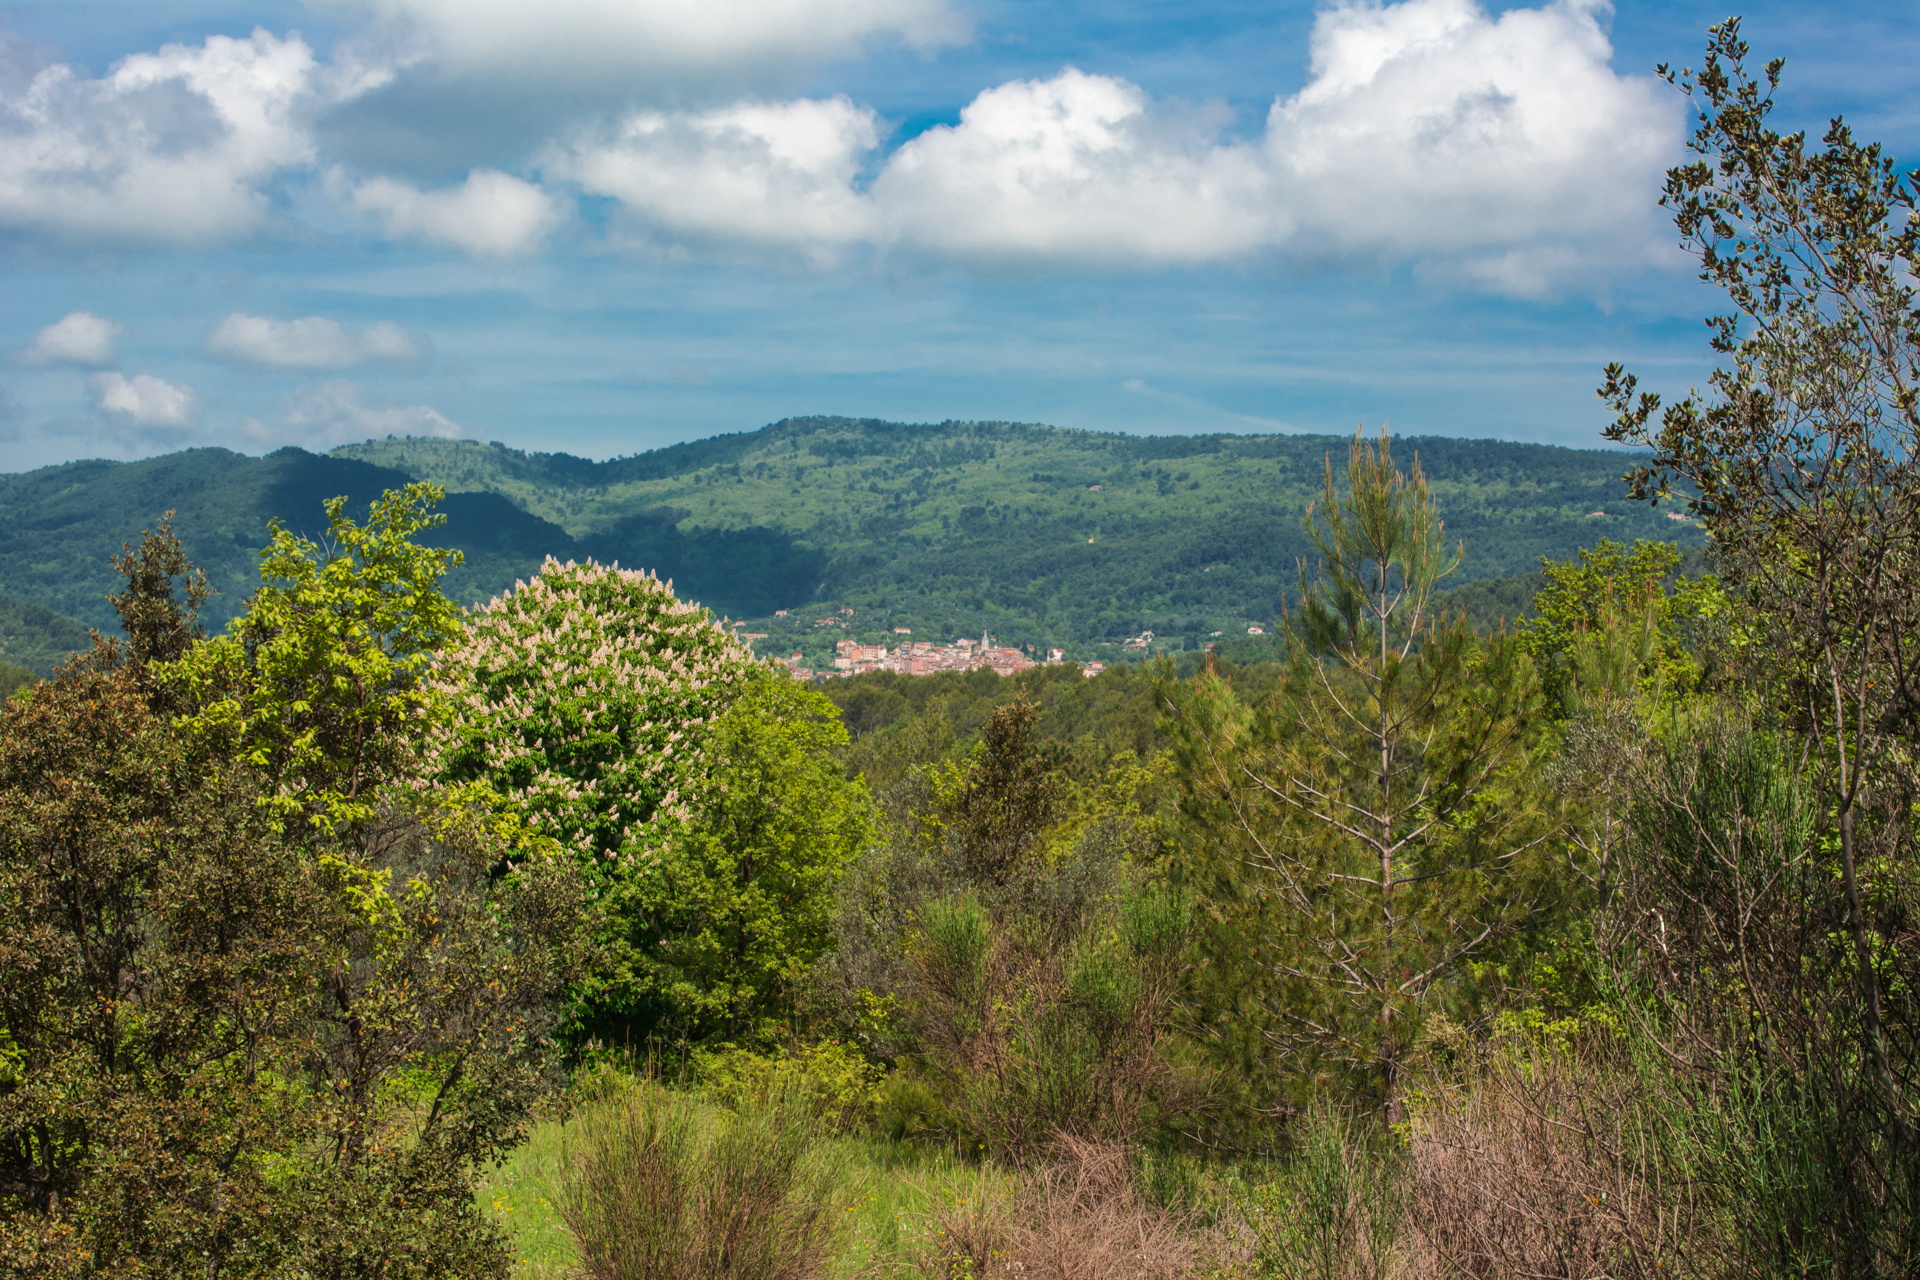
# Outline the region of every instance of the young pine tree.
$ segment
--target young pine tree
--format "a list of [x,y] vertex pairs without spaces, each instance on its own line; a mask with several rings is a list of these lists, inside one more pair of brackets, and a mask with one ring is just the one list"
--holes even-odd
[[1489,955],[1549,903],[1555,890],[1540,872],[1548,823],[1518,781],[1537,737],[1539,684],[1526,654],[1504,638],[1480,646],[1463,620],[1436,617],[1431,596],[1462,553],[1444,549],[1441,524],[1417,460],[1410,476],[1396,470],[1385,430],[1375,446],[1355,437],[1340,496],[1329,460],[1324,497],[1308,508],[1306,522],[1319,556],[1316,575],[1302,565],[1302,605],[1288,627],[1289,671],[1280,691],[1261,705],[1246,704],[1226,679],[1204,672],[1173,703],[1172,730],[1183,778],[1184,806],[1213,860],[1227,869],[1244,908],[1216,963],[1241,970],[1264,1053],[1293,1078],[1340,1076],[1395,1116],[1400,1070],[1423,1018],[1466,980],[1469,962]]

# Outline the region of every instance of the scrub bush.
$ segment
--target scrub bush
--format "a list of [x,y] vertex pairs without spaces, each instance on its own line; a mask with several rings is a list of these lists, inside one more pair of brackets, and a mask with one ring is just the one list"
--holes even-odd
[[831,1146],[821,1144],[800,1099],[774,1092],[732,1114],[650,1081],[613,1089],[579,1115],[561,1162],[559,1201],[561,1216],[579,1243],[583,1273],[592,1280],[808,1280],[825,1272],[847,1234],[847,1213],[830,1198],[842,1175]]

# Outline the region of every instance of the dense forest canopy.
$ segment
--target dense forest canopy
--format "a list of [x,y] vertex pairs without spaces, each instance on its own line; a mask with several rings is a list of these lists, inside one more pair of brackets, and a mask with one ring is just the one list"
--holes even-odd
[[[899,625],[941,640],[988,630],[1011,644],[1066,645],[1079,657],[1113,656],[1094,647],[1153,629],[1163,645],[1195,649],[1217,630],[1231,636],[1271,622],[1300,584],[1297,560],[1307,549],[1298,516],[1345,440],[1310,436],[1139,437],[1003,423],[898,424],[842,418],[805,418],[605,462],[457,441],[388,438],[318,456],[287,448],[261,459],[205,448],[129,463],[83,461],[0,478],[0,591],[92,626],[110,629],[108,556],[172,510],[181,542],[217,590],[206,615],[218,624],[238,614],[275,518],[297,533],[318,532],[325,498],[346,495],[353,510],[414,479],[447,489],[440,540],[465,554],[446,587],[461,603],[480,603],[533,574],[547,555],[654,570],[679,593],[773,636],[767,650],[831,646],[811,624],[829,611],[852,606],[880,637]],[[1428,472],[1448,536],[1466,541],[1467,558],[1444,587],[1537,571],[1541,556],[1563,559],[1602,536],[1702,542],[1695,526],[1620,500],[1619,478],[1633,458],[1617,452],[1423,437],[1404,441]],[[794,614],[784,631],[771,616],[782,608]]]
[[[769,595],[727,597],[692,571],[674,576],[691,594],[771,635],[769,648],[824,660],[828,646],[811,627],[831,609],[854,607],[856,631],[872,642],[905,625],[920,639],[991,633],[1014,644],[1064,644],[1079,657],[1118,656],[1091,646],[1154,630],[1163,647],[1198,648],[1215,632],[1244,635],[1249,624],[1268,627],[1299,586],[1298,558],[1309,550],[1297,513],[1321,486],[1328,457],[1344,453],[1345,439],[1319,436],[1132,436],[1009,423],[898,424],[866,419],[811,417],[602,463],[461,441],[392,438],[334,451],[449,488],[499,493],[588,541],[637,520],[671,518],[690,539],[712,538],[712,531],[790,539],[796,555]],[[1428,437],[1407,439],[1430,475],[1449,535],[1464,539],[1469,551],[1453,583],[1535,572],[1541,556],[1564,558],[1600,537],[1702,540],[1676,509],[1655,511],[1620,502],[1618,476],[1633,460],[1617,452]],[[777,607],[796,612],[784,627],[767,618]],[[799,573],[805,555],[816,556],[817,578]]]

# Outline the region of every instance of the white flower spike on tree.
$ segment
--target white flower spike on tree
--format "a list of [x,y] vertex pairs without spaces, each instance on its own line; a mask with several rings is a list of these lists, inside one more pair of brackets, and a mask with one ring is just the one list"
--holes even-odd
[[451,699],[454,714],[436,733],[442,775],[452,781],[485,780],[533,826],[575,852],[596,884],[603,882],[618,860],[650,859],[694,813],[690,788],[699,786],[703,731],[743,689],[754,660],[699,605],[675,599],[670,584],[642,571],[548,559],[539,575],[470,615],[464,640],[437,664],[433,683]]

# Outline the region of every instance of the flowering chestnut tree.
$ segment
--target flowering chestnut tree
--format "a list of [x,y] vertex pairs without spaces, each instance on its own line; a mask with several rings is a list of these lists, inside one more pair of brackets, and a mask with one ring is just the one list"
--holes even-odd
[[531,827],[570,849],[585,868],[603,912],[595,971],[578,992],[576,1033],[629,1041],[662,1034],[685,1039],[758,1039],[777,1034],[777,1013],[799,977],[831,943],[830,907],[840,876],[868,838],[865,789],[846,779],[834,753],[847,737],[831,701],[756,662],[698,606],[676,600],[669,584],[643,572],[549,560],[537,577],[471,615],[465,637],[438,664],[435,681],[452,711],[436,732],[443,783],[484,783]]
[[453,781],[485,781],[533,827],[575,852],[597,889],[603,889],[617,866],[656,857],[673,830],[691,820],[706,728],[735,700],[755,662],[699,605],[676,600],[669,584],[641,571],[548,559],[539,575],[470,615],[464,638],[441,657],[433,683],[452,703],[451,717],[435,730],[443,777]]

